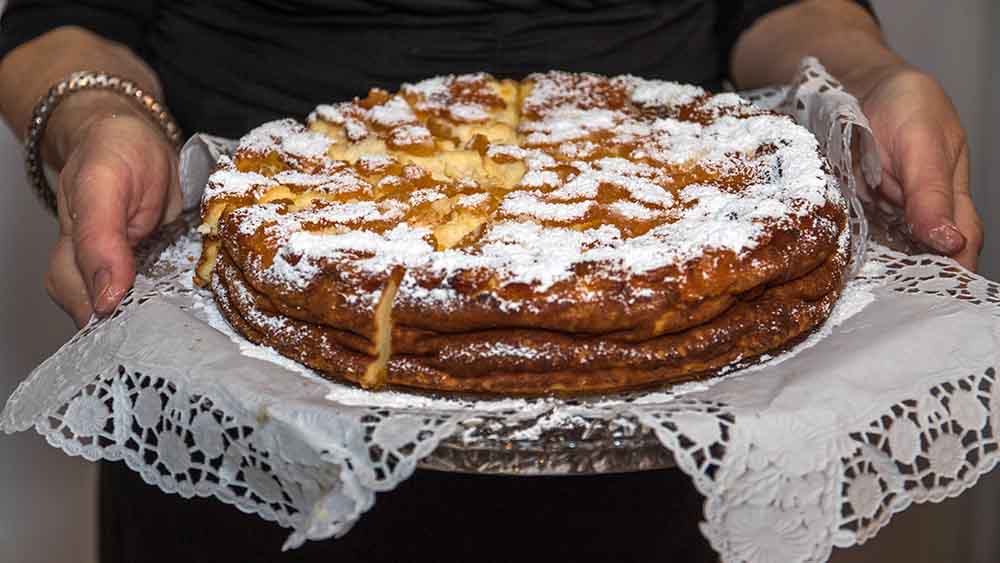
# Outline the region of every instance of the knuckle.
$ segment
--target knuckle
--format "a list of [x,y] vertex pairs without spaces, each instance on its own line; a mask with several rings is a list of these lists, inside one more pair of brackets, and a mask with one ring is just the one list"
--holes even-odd
[[85,248],[94,245],[99,245],[104,235],[102,228],[102,223],[98,221],[86,221],[77,225],[73,232],[73,244],[76,249]]
[[952,200],[954,195],[952,183],[943,178],[932,178],[927,180],[921,185],[916,186],[918,192],[922,192],[929,199],[933,198],[935,201]]
[[955,166],[961,165],[963,160],[968,158],[969,151],[968,138],[965,128],[958,123],[954,123],[947,127],[943,135],[944,141],[948,155]]
[[73,179],[78,194],[82,191],[90,192],[97,191],[104,192],[113,191],[122,187],[130,174],[126,165],[120,159],[112,158],[100,158],[83,163]]
[[906,207],[909,212],[919,215],[929,214],[934,215],[945,213],[952,207],[952,191],[950,187],[944,184],[935,182],[928,182],[921,185],[911,187],[906,190]]
[[956,154],[960,155],[968,150],[968,134],[964,127],[959,124],[953,128],[955,129],[951,133],[952,141],[956,149]]
[[897,74],[896,78],[903,84],[912,88],[931,88],[938,89],[940,86],[937,80],[929,74],[913,67],[906,67]]
[[917,154],[924,158],[939,160],[947,157],[947,148],[941,141],[948,139],[946,131],[941,124],[933,120],[921,117],[910,120],[903,125],[900,130],[900,143],[904,150],[910,153]]

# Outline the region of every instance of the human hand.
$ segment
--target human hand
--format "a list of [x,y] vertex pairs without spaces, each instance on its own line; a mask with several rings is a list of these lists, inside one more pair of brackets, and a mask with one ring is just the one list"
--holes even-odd
[[59,175],[57,194],[60,235],[52,253],[45,285],[51,297],[82,327],[94,313],[101,316],[111,313],[131,286],[136,274],[132,248],[159,225],[176,217],[182,206],[175,152],[157,126],[134,108],[119,105],[122,100],[103,99],[95,106],[69,108],[50,123],[50,127],[56,126],[63,166]]
[[983,230],[969,191],[969,157],[965,134],[954,106],[940,85],[931,77],[900,62],[859,71],[845,78],[844,83],[861,101],[878,145],[883,168],[882,182],[875,196],[903,209],[906,224],[916,240],[936,252],[953,257],[966,268],[975,270],[983,242]]

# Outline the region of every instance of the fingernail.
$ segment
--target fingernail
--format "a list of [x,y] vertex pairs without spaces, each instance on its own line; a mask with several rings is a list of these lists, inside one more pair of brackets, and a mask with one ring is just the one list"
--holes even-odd
[[928,232],[929,239],[934,250],[944,254],[952,254],[961,250],[965,243],[964,237],[955,225],[947,223],[932,229]]
[[880,210],[887,215],[891,216],[898,215],[900,212],[899,208],[893,205],[886,200],[880,198],[877,200],[877,204]]
[[94,276],[93,290],[94,294],[91,300],[95,311],[103,314],[102,299],[109,291],[111,279],[110,271],[105,268],[100,268]]
[[78,330],[83,328],[89,323],[91,316],[89,315],[86,317],[79,317],[75,318],[75,323]]

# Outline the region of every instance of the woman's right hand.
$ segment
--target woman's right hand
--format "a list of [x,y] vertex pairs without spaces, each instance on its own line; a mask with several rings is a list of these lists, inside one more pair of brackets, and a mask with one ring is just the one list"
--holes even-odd
[[56,161],[66,162],[59,173],[57,195],[60,235],[51,256],[45,285],[50,295],[82,328],[93,314],[103,316],[111,313],[131,286],[136,275],[132,248],[159,225],[176,217],[181,209],[176,153],[156,124],[126,100],[116,98],[113,93],[79,93],[80,100],[67,99],[72,105],[55,113],[46,133],[55,135]]

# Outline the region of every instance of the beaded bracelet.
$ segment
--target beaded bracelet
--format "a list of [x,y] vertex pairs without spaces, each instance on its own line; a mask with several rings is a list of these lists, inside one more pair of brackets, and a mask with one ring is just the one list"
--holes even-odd
[[171,144],[179,148],[182,137],[179,127],[167,108],[154,97],[148,94],[132,81],[106,73],[87,71],[79,71],[56,84],[39,100],[34,109],[25,138],[26,155],[25,160],[27,176],[31,185],[42,202],[53,214],[57,213],[56,195],[46,179],[40,154],[41,138],[51,114],[59,104],[72,93],[91,89],[106,90],[119,93],[132,100],[149,113],[162,130]]

